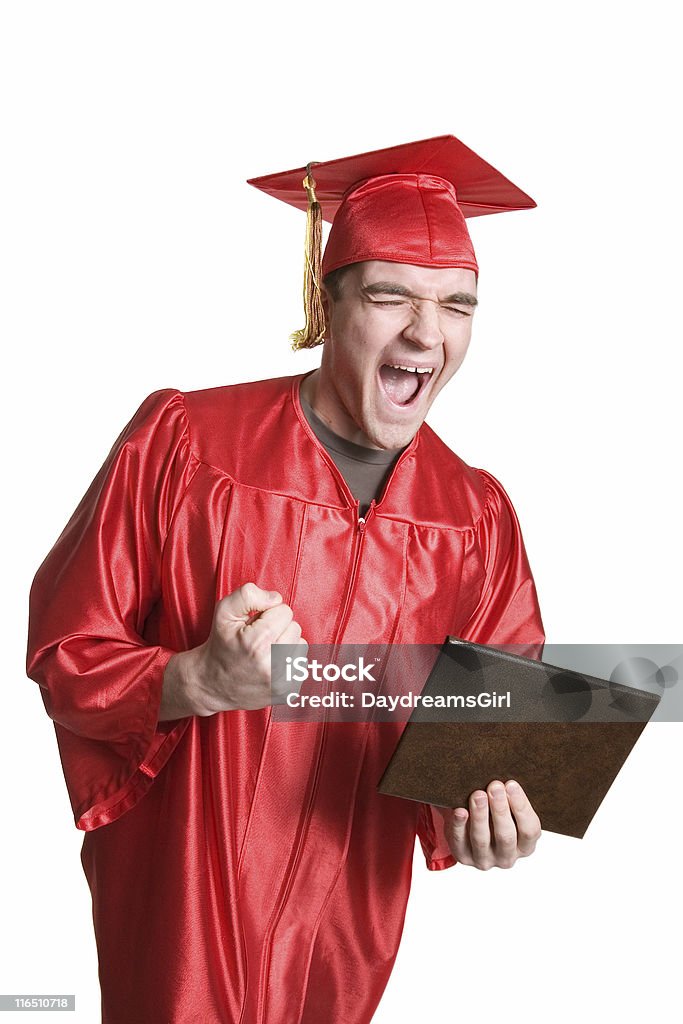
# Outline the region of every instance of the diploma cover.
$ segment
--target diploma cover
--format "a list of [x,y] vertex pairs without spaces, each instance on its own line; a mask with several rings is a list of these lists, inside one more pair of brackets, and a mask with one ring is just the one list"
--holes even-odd
[[[421,693],[428,700],[416,706],[379,784],[379,792],[444,807],[466,806],[471,792],[484,788],[494,779],[515,779],[522,785],[545,830],[581,838],[658,703],[660,695],[521,657],[499,648],[488,647],[448,637]],[[469,699],[470,706],[434,707],[450,695],[458,695],[462,705]],[[486,706],[486,698],[504,706]],[[484,694],[484,705],[475,704]]]

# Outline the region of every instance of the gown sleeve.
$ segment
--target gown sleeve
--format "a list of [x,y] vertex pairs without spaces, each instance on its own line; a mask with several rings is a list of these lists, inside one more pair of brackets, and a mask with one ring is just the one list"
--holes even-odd
[[27,675],[39,684],[46,710],[54,722],[64,773],[77,827],[87,831],[112,822],[139,801],[169,757],[191,719],[157,723],[165,665],[175,651],[144,640],[145,621],[160,597],[160,564],[162,548],[173,514],[200,462],[192,455],[182,393],[169,389],[150,394],[122,432],[74,514],[36,574],[30,593]]
[[541,659],[545,636],[535,586],[529,565],[518,520],[510,499],[500,483],[486,471],[478,470],[486,484],[486,503],[476,529],[476,544],[481,554],[485,573],[479,601],[460,638],[487,645],[514,645],[514,652],[523,656]]
[[[513,645],[514,654],[541,660],[545,638],[535,586],[529,565],[518,520],[510,499],[500,483],[486,471],[477,470],[484,479],[486,494],[484,509],[475,529],[475,547],[484,566],[484,578],[479,600],[465,627],[461,631],[460,638],[481,644],[498,645]],[[443,819],[438,810],[428,805],[421,805],[418,820],[418,834],[429,870],[439,870],[455,864],[443,831]]]

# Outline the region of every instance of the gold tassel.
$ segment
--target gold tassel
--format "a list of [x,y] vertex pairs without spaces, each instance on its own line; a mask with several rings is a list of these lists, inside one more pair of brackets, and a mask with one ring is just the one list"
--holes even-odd
[[322,257],[322,211],[315,192],[316,184],[311,171],[312,164],[308,163],[306,170],[306,176],[302,182],[307,194],[308,201],[306,233],[303,300],[306,321],[304,328],[296,331],[290,337],[293,350],[315,347],[323,342],[325,331],[325,322],[320,290],[320,284]]

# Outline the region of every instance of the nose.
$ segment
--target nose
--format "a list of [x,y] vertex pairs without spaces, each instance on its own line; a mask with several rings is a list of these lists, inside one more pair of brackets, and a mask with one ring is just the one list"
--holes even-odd
[[413,344],[424,350],[429,350],[443,344],[444,338],[440,323],[439,314],[437,304],[430,301],[419,301],[411,310],[409,318],[403,330],[404,337]]

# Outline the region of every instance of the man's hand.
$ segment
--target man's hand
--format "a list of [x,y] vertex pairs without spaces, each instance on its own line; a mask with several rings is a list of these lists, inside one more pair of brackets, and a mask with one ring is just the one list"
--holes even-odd
[[194,649],[174,655],[168,662],[165,672],[159,721],[170,720],[189,715],[207,716],[223,710],[254,710],[276,703],[285,691],[284,684],[278,680],[271,685],[271,644],[278,643],[302,646],[307,652],[307,645],[301,634],[301,627],[294,620],[292,611],[279,593],[262,590],[253,583],[247,583],[219,601],[216,606],[210,635],[205,643]]
[[541,823],[522,788],[517,782],[509,781],[505,784],[497,780],[490,783],[486,792],[479,790],[469,796],[469,810],[463,807],[452,810],[440,809],[444,821],[445,833],[452,853],[458,862],[486,870],[492,867],[511,868],[520,857],[525,857],[533,853],[541,833]]

